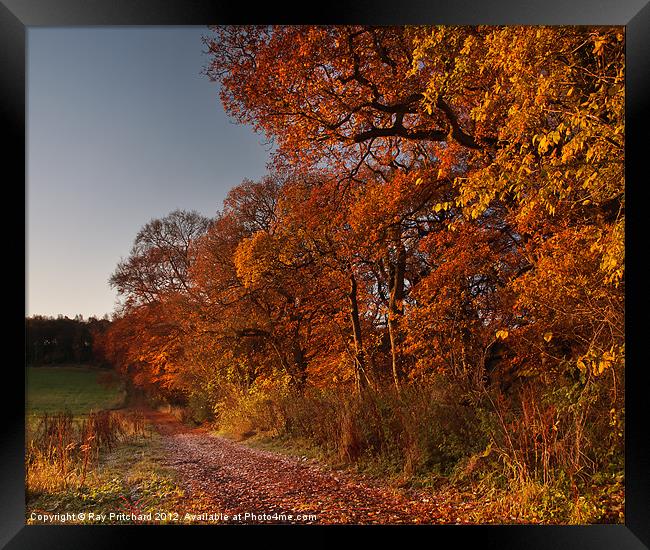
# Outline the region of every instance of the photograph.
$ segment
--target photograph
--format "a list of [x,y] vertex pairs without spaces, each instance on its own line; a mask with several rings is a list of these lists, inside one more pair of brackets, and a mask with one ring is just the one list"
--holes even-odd
[[584,525],[626,523],[626,198],[626,25],[277,24],[271,25],[35,25],[25,29],[25,298],[24,525]]

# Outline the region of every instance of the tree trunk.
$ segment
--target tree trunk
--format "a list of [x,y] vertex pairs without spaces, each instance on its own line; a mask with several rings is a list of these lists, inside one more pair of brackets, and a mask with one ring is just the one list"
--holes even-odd
[[280,361],[282,369],[289,375],[291,385],[299,391],[302,392],[306,383],[308,362],[305,350],[295,338],[291,345],[291,350],[286,357],[281,347],[275,339],[271,339],[270,342]]
[[406,263],[406,252],[401,239],[401,232],[399,227],[396,227],[394,235],[394,242],[396,250],[395,260],[394,262],[389,258],[389,290],[388,325],[391,349],[392,371],[394,383],[397,391],[400,392],[400,385],[399,381],[400,377],[399,339],[399,321],[403,314],[404,282]]
[[306,383],[308,362],[306,357],[305,350],[298,343],[294,343],[293,350],[294,371],[292,374],[292,379],[295,387],[302,393]]
[[354,274],[351,274],[349,278],[350,280],[350,291],[348,295],[350,306],[350,316],[353,332],[353,336],[355,353],[354,360],[355,380],[358,394],[368,385],[368,379],[366,370],[365,357],[363,346],[361,327],[359,316],[357,297],[357,286]]

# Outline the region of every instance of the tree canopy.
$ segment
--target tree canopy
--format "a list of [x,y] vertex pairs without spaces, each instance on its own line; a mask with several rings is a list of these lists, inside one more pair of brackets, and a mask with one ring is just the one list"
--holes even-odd
[[[214,220],[180,210],[143,227],[128,258],[120,263],[110,281],[125,298],[125,307],[113,329],[113,358],[126,369],[136,369],[141,382],[204,401],[218,412],[226,385],[247,392],[270,383],[283,384],[299,393],[313,387],[361,393],[367,388],[404,388],[442,377],[471,396],[491,394],[520,403],[532,390],[540,403],[561,389],[574,406],[561,428],[567,441],[580,435],[587,419],[608,433],[610,444],[622,450],[622,436],[610,415],[622,410],[624,367],[624,239],[625,217],[624,156],[624,29],[607,27],[509,27],[217,26],[205,40],[210,61],[205,73],[220,84],[223,106],[236,121],[252,125],[276,143],[273,168],[266,177],[234,186]],[[585,462],[578,448],[574,463]]]

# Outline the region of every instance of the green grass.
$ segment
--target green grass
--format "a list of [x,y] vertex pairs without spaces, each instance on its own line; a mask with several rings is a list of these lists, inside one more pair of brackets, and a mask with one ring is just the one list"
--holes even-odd
[[[49,519],[51,523],[129,524],[141,522],[127,519],[110,518],[110,514],[130,512],[156,515],[161,512],[181,511],[185,505],[182,491],[176,483],[174,469],[164,465],[165,453],[160,435],[149,426],[144,435],[132,436],[125,441],[120,441],[112,450],[100,449],[99,462],[91,465],[84,484],[77,487],[74,483],[56,490],[27,491],[26,520],[28,524],[49,523],[32,517],[32,513],[50,515],[68,513],[76,515],[73,519]],[[110,372],[86,366],[70,366],[57,367],[27,367],[26,372],[26,408],[28,425],[32,426],[43,413],[55,414],[67,409],[72,413],[75,423],[79,423],[89,412],[121,408],[125,401],[125,390],[115,379],[111,382]],[[144,523],[167,523],[169,519],[155,519]],[[95,518],[105,513],[106,518],[101,520]],[[81,520],[80,513],[85,513],[86,517]],[[88,517],[89,512],[95,514],[94,518]]]
[[99,369],[85,366],[64,366],[60,367],[26,367],[26,407],[28,415],[58,412],[68,408],[75,416],[87,414],[92,411],[119,408],[124,402],[125,392],[117,382],[110,385],[101,382],[102,374],[104,378],[108,373]]
[[[34,518],[32,514],[75,514],[69,523],[108,524],[134,524],[142,521],[109,517],[111,513],[117,514],[131,511],[140,514],[152,514],[152,519],[143,523],[168,523],[169,519],[155,519],[156,513],[175,512],[182,518],[184,509],[184,491],[177,485],[174,469],[164,465],[165,453],[160,435],[151,428],[146,434],[120,445],[110,452],[102,453],[99,465],[93,471],[83,487],[73,488],[27,496],[26,519],[27,524],[38,524],[47,523]],[[87,517],[90,512],[107,516],[101,520],[86,517],[80,520],[78,514],[85,513]],[[56,519],[51,523],[60,524]]]

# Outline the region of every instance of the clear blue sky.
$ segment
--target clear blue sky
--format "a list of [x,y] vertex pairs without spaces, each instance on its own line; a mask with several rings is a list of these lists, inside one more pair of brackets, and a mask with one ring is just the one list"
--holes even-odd
[[106,282],[121,257],[127,256],[138,229],[153,218],[162,217],[176,208],[195,209],[211,218],[220,207],[227,191],[245,178],[258,179],[265,173],[270,154],[264,140],[248,127],[234,124],[224,112],[218,97],[218,86],[200,73],[208,61],[200,38],[210,32],[204,27],[128,27],[40,28],[28,28],[27,71],[27,281],[26,314],[100,316],[113,310],[116,295]]

